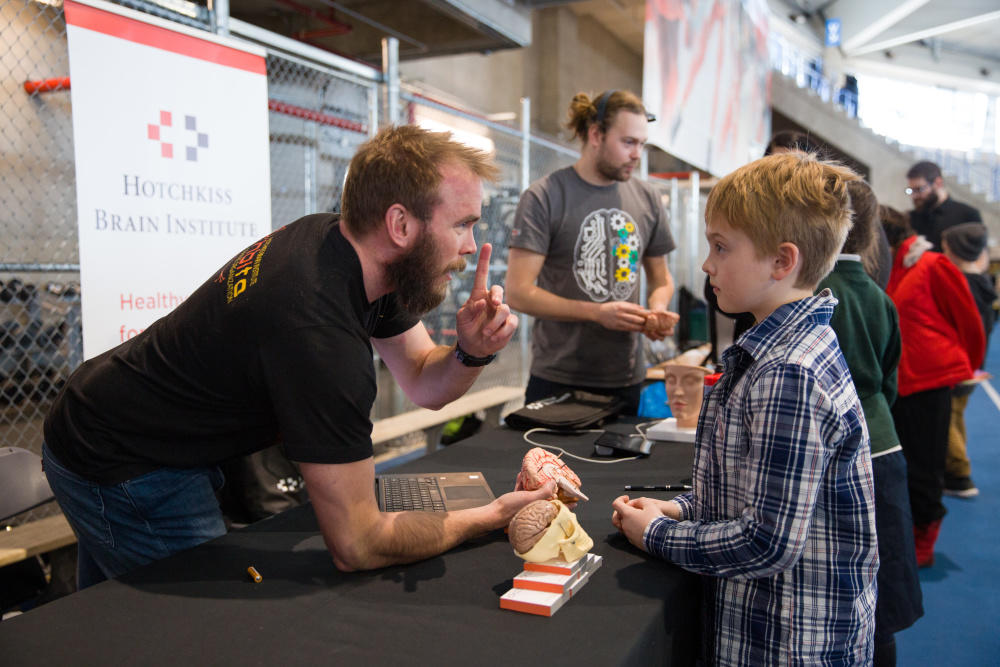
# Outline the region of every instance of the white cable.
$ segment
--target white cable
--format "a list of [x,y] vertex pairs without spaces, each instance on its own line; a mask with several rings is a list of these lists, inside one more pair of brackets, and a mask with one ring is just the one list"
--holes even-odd
[[[610,460],[596,460],[575,455],[559,447],[552,445],[547,445],[530,439],[529,435],[538,432],[551,433],[565,435],[579,435],[587,433],[604,433],[604,429],[593,429],[565,431],[540,427],[530,429],[523,434],[523,439],[531,445],[559,452],[560,457],[564,455],[571,458],[590,463],[603,464],[611,464],[634,460],[641,458],[640,456],[635,456]],[[640,434],[645,435],[640,430]],[[642,424],[638,426],[643,426],[646,424]]]

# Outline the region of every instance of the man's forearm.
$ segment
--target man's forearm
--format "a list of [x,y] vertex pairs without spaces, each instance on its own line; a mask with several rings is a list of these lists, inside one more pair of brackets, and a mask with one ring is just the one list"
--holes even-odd
[[508,291],[507,300],[511,307],[516,310],[536,318],[557,321],[596,321],[599,304],[587,301],[564,298],[535,285],[516,291]]
[[395,564],[409,563],[432,557],[451,549],[468,540],[505,525],[502,518],[490,505],[448,513],[434,512],[403,512],[382,514],[382,519],[370,534],[362,561],[355,569],[372,569]]
[[464,365],[455,357],[455,345],[438,345],[429,352],[419,370],[413,384],[414,390],[410,398],[418,405],[431,409],[439,409],[448,403],[464,395],[483,371],[483,367],[472,367]]
[[650,291],[648,297],[647,301],[649,309],[653,311],[663,311],[668,310],[669,304],[674,292],[673,284],[662,285]]
[[668,310],[669,304],[673,296],[675,289],[674,281],[671,274],[664,264],[662,271],[651,272],[647,270],[647,276],[650,276],[650,280],[647,290],[647,302],[650,310]]

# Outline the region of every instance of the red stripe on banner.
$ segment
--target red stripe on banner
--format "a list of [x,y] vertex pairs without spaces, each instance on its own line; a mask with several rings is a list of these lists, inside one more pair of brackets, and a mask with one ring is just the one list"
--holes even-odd
[[69,0],[64,0],[64,9],[67,24],[171,52],[258,74],[266,74],[265,60],[261,56],[178,32],[132,19]]

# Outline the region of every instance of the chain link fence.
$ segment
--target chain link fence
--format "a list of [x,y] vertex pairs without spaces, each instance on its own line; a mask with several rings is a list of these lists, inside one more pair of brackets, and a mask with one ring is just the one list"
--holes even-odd
[[[491,153],[500,169],[500,176],[496,183],[486,185],[481,219],[475,232],[478,245],[488,242],[492,245],[489,280],[491,284],[503,285],[506,275],[510,234],[522,187],[522,172],[524,149],[524,135],[520,130],[487,119],[453,105],[442,103],[422,94],[417,89],[407,86],[401,96],[404,103],[402,111],[405,120],[431,129],[451,131],[458,140]],[[523,386],[530,363],[530,327],[523,317],[517,338],[500,353],[498,360],[486,368],[476,384],[477,389],[505,385]],[[438,344],[452,344],[455,340],[455,314],[468,297],[473,283],[475,266],[474,259],[469,262],[468,269],[454,281],[444,303],[422,320]],[[529,136],[529,182],[550,172],[573,163],[579,156],[578,152],[540,137]]]
[[[52,398],[81,359],[79,283],[72,123],[68,83],[69,67],[66,43],[66,29],[62,9],[29,0],[0,0],[0,152],[0,362],[0,443],[41,453],[42,423]],[[53,502],[18,517],[23,522],[58,512]]]
[[[82,360],[78,245],[72,125],[65,18],[61,7],[32,0],[0,0],[0,211],[0,419],[0,443],[40,453],[43,421],[55,394]],[[302,53],[264,41],[267,54],[272,224],[277,227],[312,212],[336,210],[349,161],[359,145],[372,135],[384,94],[377,82],[315,61]],[[525,173],[529,182],[577,160],[577,152],[549,139],[530,135],[526,148],[522,131],[436,100],[408,87],[403,91],[399,122],[413,122],[435,129],[449,129],[459,138],[493,152],[502,174],[497,184],[488,185],[476,241],[493,244],[490,282],[504,283],[510,232]],[[523,384],[530,360],[530,326],[523,324],[517,338],[481,376],[476,388]],[[455,340],[455,313],[469,295],[475,267],[471,265],[454,283],[446,301],[423,319],[436,342],[450,344]],[[413,408],[387,371],[381,367],[374,420]],[[138,0],[120,0],[121,5],[208,30],[212,17],[205,11],[195,18],[181,16]],[[13,524],[38,519],[58,511],[53,503],[18,516]],[[690,213],[682,205],[676,223],[683,226]]]
[[272,190],[272,224],[278,226],[314,212],[339,210],[339,198],[349,162],[359,145],[369,137],[371,108],[377,101],[377,90],[373,84],[365,84],[285,54],[269,53],[267,58],[270,138],[270,166]]

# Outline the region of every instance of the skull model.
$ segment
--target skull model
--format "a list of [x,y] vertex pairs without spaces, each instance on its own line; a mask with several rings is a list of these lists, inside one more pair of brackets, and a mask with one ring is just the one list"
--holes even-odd
[[509,538],[517,556],[529,562],[542,562],[555,559],[574,562],[584,556],[593,546],[593,540],[584,530],[568,507],[558,500],[537,500],[523,507],[512,519],[508,528]]
[[574,503],[580,500],[588,500],[587,496],[580,490],[581,480],[569,467],[566,463],[553,454],[539,447],[535,447],[528,451],[523,458],[521,470],[517,477],[515,490],[525,490],[532,491],[541,487],[549,481],[555,481],[557,485],[557,498],[566,503]]

